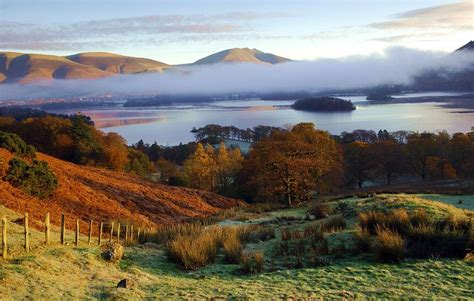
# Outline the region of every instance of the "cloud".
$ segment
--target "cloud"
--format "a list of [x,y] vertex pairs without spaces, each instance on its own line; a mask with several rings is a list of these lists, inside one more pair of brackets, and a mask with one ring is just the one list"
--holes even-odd
[[466,0],[458,2],[425,8],[405,12],[395,15],[393,20],[369,24],[369,27],[380,29],[439,29],[464,30],[472,30],[474,27],[474,18],[473,14],[474,10],[474,1],[470,0]]
[[31,85],[9,84],[0,85],[0,98],[5,99],[23,99],[49,97],[83,96],[111,94],[122,95],[181,94],[226,94],[264,92],[321,91],[331,89],[348,89],[370,87],[385,84],[409,84],[414,76],[425,70],[432,68],[442,68],[453,71],[462,69],[474,64],[474,55],[470,53],[456,53],[448,56],[444,53],[426,52],[404,48],[390,48],[385,53],[376,55],[351,57],[343,59],[323,59],[312,61],[291,62],[275,65],[243,64],[222,64],[207,66],[190,67],[177,72],[161,74],[120,75],[98,80],[58,80],[39,85]]
[[[237,11],[225,13],[204,15],[200,14],[188,15],[160,15],[85,21],[65,24],[35,24],[5,21],[0,22],[0,48],[9,49],[54,50],[70,50],[87,49],[89,45],[115,46],[128,43],[136,38],[150,37],[155,39],[158,37],[168,40],[174,39],[178,41],[186,37],[191,40],[203,35],[222,35],[241,33],[249,33],[253,31],[252,22],[264,19],[286,18],[292,15],[285,13],[270,13],[241,12]],[[106,40],[113,41],[111,45]]]

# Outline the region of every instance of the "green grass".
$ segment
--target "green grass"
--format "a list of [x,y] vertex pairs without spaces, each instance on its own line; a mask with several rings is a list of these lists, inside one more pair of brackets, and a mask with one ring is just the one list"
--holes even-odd
[[[233,299],[308,298],[313,297],[362,299],[399,298],[433,299],[471,299],[474,285],[474,266],[460,260],[437,259],[423,260],[404,260],[399,264],[381,264],[370,255],[345,255],[341,257],[328,256],[329,265],[313,268],[288,269],[279,262],[270,264],[270,259],[279,240],[278,230],[276,239],[246,245],[246,250],[263,250],[266,260],[266,272],[252,276],[240,274],[240,265],[224,263],[223,254],[219,255],[215,263],[196,271],[185,272],[169,261],[163,248],[146,248],[142,246],[126,247],[124,259],[118,264],[110,264],[102,261],[98,247],[87,247],[83,236],[83,246],[77,248],[55,244],[50,247],[36,247],[29,256],[18,251],[16,258],[4,262],[0,261],[0,283],[3,299],[22,299],[27,298],[57,300],[68,299],[191,299],[212,298]],[[347,245],[353,242],[352,235],[357,211],[377,208],[386,209],[402,207],[412,210],[423,207],[431,214],[441,216],[450,214],[471,215],[472,211],[467,208],[457,208],[446,202],[435,202],[419,195],[381,195],[374,198],[352,198],[344,201],[356,209],[353,216],[348,217],[348,228],[340,232],[326,233],[329,243],[329,249],[336,247],[343,242]],[[303,220],[306,207],[294,209],[281,210],[257,215],[245,223],[262,223],[278,228],[303,229],[310,221]],[[117,289],[116,284],[123,278],[136,280],[137,287],[133,289]],[[32,236],[41,244],[42,233],[33,230]],[[288,221],[280,218],[290,216],[301,218],[294,221]],[[21,233],[21,226],[11,226]],[[0,209],[0,213],[5,214],[5,209]]]

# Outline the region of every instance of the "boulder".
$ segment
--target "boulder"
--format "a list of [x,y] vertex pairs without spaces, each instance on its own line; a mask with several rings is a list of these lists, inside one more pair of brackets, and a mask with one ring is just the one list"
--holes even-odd
[[134,288],[136,286],[136,282],[131,279],[123,279],[119,281],[117,285],[117,288],[129,288],[127,289]]
[[102,247],[102,251],[101,255],[104,260],[111,262],[116,262],[120,260],[123,256],[124,250],[123,246],[115,242],[108,242],[107,244]]

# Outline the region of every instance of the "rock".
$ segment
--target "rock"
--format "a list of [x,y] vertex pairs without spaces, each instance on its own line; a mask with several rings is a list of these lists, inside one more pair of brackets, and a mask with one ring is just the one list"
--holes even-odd
[[126,288],[130,289],[135,287],[136,286],[136,282],[131,279],[123,279],[119,281],[117,285],[117,288]]
[[474,251],[470,251],[469,249],[469,251],[466,255],[464,259],[465,262],[469,263],[474,264]]
[[102,251],[101,255],[104,260],[112,262],[116,262],[120,260],[123,256],[124,250],[123,246],[115,242],[108,242],[107,244],[102,247]]

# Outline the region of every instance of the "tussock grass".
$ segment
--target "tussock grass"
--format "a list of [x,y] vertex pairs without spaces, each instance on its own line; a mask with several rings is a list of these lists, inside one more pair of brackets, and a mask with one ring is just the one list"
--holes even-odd
[[331,207],[327,204],[319,202],[313,205],[308,208],[307,213],[312,216],[316,219],[320,219],[327,218],[333,211]]
[[242,272],[246,274],[254,274],[262,272],[264,268],[264,253],[261,251],[255,251],[251,252],[250,251],[246,252],[243,252],[241,258]]
[[376,231],[377,235],[376,238],[375,251],[376,255],[381,261],[386,262],[400,262],[404,255],[404,240],[401,235],[388,229],[378,227]]

